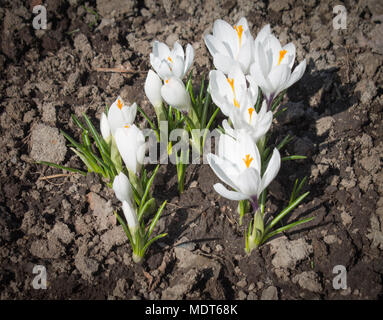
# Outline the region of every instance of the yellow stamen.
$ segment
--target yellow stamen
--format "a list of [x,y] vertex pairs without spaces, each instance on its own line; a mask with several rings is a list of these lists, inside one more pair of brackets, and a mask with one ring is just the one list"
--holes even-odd
[[248,153],[245,158],[241,159],[245,162],[245,164],[248,169],[250,165],[253,160],[253,157],[250,158],[250,156]]
[[227,80],[229,83],[233,91],[234,94],[234,79],[233,78],[231,79],[227,78]]
[[285,49],[283,50],[281,50],[279,54],[279,59],[278,64],[279,66],[282,61],[284,57],[287,52]]
[[251,121],[252,113],[255,111],[254,108],[249,108],[248,110],[250,118],[249,120],[249,124]]
[[126,125],[123,127],[127,128],[130,128],[130,125]]
[[235,107],[240,108],[239,102],[238,102],[236,98],[233,99],[234,105]]
[[120,99],[118,99],[117,104],[118,108],[121,110],[123,106],[123,104]]
[[172,58],[171,60],[170,56],[168,56],[168,60],[172,63],[173,63]]
[[239,42],[241,46],[241,39],[243,31],[243,29],[242,25],[236,26],[235,24],[234,28],[236,31],[238,35],[239,39]]
[[167,80],[169,79],[165,80],[165,83],[168,84],[169,80]]

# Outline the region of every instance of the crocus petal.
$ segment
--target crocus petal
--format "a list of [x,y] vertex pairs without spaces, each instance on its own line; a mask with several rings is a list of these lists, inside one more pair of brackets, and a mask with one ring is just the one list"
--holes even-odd
[[161,92],[162,82],[160,78],[154,71],[150,70],[149,70],[145,83],[144,89],[147,97],[152,105],[156,107],[162,104],[162,99]]
[[120,174],[115,177],[113,183],[113,189],[118,200],[122,201],[132,202],[133,196],[133,194],[130,182],[127,176],[122,172],[120,172]]
[[230,179],[228,175],[227,176],[228,171],[231,171],[233,177],[234,176],[236,175],[232,172],[236,170],[234,169],[236,168],[232,167],[229,161],[226,161],[221,158],[216,156],[216,155],[209,153],[207,156],[207,160],[210,166],[219,179],[234,189],[236,188],[234,182]]
[[212,35],[209,34],[204,37],[205,43],[211,55],[213,56],[218,53],[220,53],[226,56],[229,56],[229,53],[225,46],[224,46],[222,42]]
[[177,56],[173,59],[172,68],[172,72],[174,76],[180,79],[182,79],[184,75],[184,62],[182,57]]
[[161,89],[161,94],[164,100],[170,105],[182,111],[186,111],[190,110],[191,106],[191,102],[189,94],[186,90],[185,86],[181,80],[175,77],[170,77],[172,78],[167,79]]
[[184,56],[184,51],[182,47],[178,42],[179,41],[176,41],[173,46],[173,48],[172,53],[176,56],[178,56],[182,58],[183,60]]
[[105,113],[102,113],[100,121],[100,129],[102,136],[104,140],[107,140],[111,134],[111,130],[109,124],[108,119]]
[[286,50],[286,53],[284,58],[283,58],[281,63],[284,63],[288,65],[290,69],[292,69],[295,59],[296,52],[296,48],[294,44],[295,43],[289,43],[282,48],[282,50]]
[[269,162],[265,172],[263,175],[262,180],[262,184],[261,182],[262,187],[260,192],[262,192],[271,182],[276,176],[278,174],[281,164],[281,159],[280,154],[277,148],[274,148],[273,154]]
[[257,36],[255,40],[255,43],[259,42],[263,42],[267,36],[269,36],[271,33],[271,29],[270,24],[267,24],[261,29]]
[[249,199],[249,196],[245,194],[238,192],[229,190],[220,183],[218,183],[213,185],[214,190],[223,197],[228,199],[231,200],[238,201],[242,200]]
[[239,65],[239,63],[231,58],[220,53],[218,53],[213,56],[213,63],[216,69],[220,70],[224,73],[227,74],[229,73],[231,68],[235,65]]
[[285,86],[284,87],[283,89],[287,89],[288,88],[301,79],[305,71],[306,67],[306,60],[304,59],[294,70]]
[[261,180],[259,172],[256,169],[252,168],[248,168],[243,171],[242,171],[238,177],[238,181],[237,179],[236,184],[238,187],[240,192],[247,195],[249,199],[255,196],[259,196],[260,192],[259,193],[261,182]]
[[123,201],[123,205],[122,206],[125,218],[127,222],[129,229],[133,236],[139,226],[138,218],[136,212],[136,211],[132,204],[126,201]]
[[121,110],[123,116],[124,122],[124,126],[133,124],[134,121],[136,116],[137,110],[137,104],[134,102],[130,107],[126,106],[124,106]]
[[116,144],[120,154],[127,168],[134,173],[137,174],[140,170],[143,160],[143,156],[145,153],[145,138],[140,130],[134,125],[131,126],[117,129],[116,131],[115,138]]
[[194,49],[191,44],[187,44],[186,49],[185,63],[184,70],[184,74],[185,76],[188,72],[193,62],[195,53],[194,54]]
[[272,92],[274,95],[274,97],[285,88],[286,84],[288,81],[290,77],[291,72],[289,67],[286,65],[281,65],[274,67],[269,74],[268,78],[270,83],[272,84],[272,88],[273,88]]
[[114,135],[117,129],[123,127],[124,127],[125,123],[124,117],[123,117],[121,109],[124,108],[124,103],[121,97],[119,96],[109,109],[108,116],[108,120],[112,135]]

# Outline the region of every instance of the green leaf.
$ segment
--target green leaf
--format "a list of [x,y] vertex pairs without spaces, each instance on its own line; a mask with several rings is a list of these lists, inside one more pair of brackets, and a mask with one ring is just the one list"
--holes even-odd
[[146,240],[149,239],[157,222],[163,211],[166,205],[167,201],[164,201],[163,203],[158,210],[151,223],[146,233],[145,238]]
[[66,170],[72,172],[81,174],[85,176],[87,175],[87,173],[81,170],[73,168],[60,165],[55,163],[44,161],[37,161],[36,163],[53,167],[60,169]]
[[137,105],[137,109],[143,116],[148,122],[151,128],[155,131],[157,138],[158,141],[160,141],[160,138],[158,129],[150,119],[141,107]]
[[147,184],[142,198],[140,203],[138,217],[138,221],[140,221],[142,217],[143,213],[143,210],[142,210],[145,203],[150,190],[150,188],[156,175],[160,165],[158,164],[152,174]]
[[314,217],[309,217],[289,224],[266,234],[262,240],[262,244],[263,243],[270,238],[278,234],[279,233],[286,231],[298,225],[311,221],[316,218]]
[[80,121],[75,114],[72,114],[71,116],[73,121],[74,121],[75,124],[83,130],[85,131],[89,131],[88,130]]
[[123,229],[127,236],[133,248],[134,245],[134,242],[131,234],[128,227],[127,226],[121,217],[114,211],[114,213],[118,221],[121,225],[123,228]]
[[279,105],[284,96],[287,91],[288,90],[283,90],[277,97],[273,102],[271,107],[271,111],[275,112],[274,111]]
[[296,155],[291,155],[293,156],[289,156],[281,158],[281,161],[285,161],[294,160],[306,159],[307,158],[306,156]]
[[274,227],[275,224],[283,218],[283,217],[297,206],[298,206],[301,201],[306,197],[307,197],[310,192],[307,192],[302,195],[286,208],[272,220],[272,221],[266,228],[265,233],[267,234],[270,229]]
[[147,242],[143,248],[142,251],[145,252],[153,243],[161,238],[162,238],[168,235],[167,233],[163,233],[163,234],[158,235]]
[[277,146],[276,148],[280,151],[285,145],[293,140],[293,137],[292,137],[288,134]]

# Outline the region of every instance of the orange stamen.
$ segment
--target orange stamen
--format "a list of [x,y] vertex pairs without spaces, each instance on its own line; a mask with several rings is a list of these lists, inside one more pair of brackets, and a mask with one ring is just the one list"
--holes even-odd
[[248,153],[245,158],[241,159],[245,162],[245,164],[248,169],[250,165],[253,160],[253,157],[250,158],[250,156]]
[[283,50],[281,50],[279,54],[279,59],[278,64],[279,66],[282,61],[284,57],[287,52],[285,49]]
[[168,59],[172,64],[173,62],[172,60],[169,55]]
[[169,80],[167,80],[169,79],[165,80],[165,83],[168,84]]
[[123,104],[120,99],[118,99],[117,104],[118,108],[121,110],[123,106]]
[[127,128],[130,128],[130,125],[126,125],[123,127]]
[[234,28],[236,31],[238,35],[239,39],[239,42],[241,46],[241,39],[243,31],[243,29],[242,25],[236,26],[235,24]]
[[248,110],[250,118],[249,122],[251,122],[252,113],[255,111],[254,108],[249,108]]
[[233,99],[234,105],[235,107],[240,108],[240,106],[236,98]]
[[231,79],[227,78],[227,80],[229,83],[234,93],[234,79],[233,78]]

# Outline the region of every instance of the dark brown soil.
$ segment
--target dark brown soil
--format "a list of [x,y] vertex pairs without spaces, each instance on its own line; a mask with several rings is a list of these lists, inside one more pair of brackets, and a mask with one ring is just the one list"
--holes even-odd
[[[378,299],[383,297],[383,177],[381,165],[383,151],[382,130],[382,65],[383,59],[382,26],[383,6],[379,0],[344,1],[347,12],[347,30],[333,30],[333,1],[300,0],[266,1],[151,1],[129,1],[122,7],[119,1],[45,0],[48,16],[48,30],[34,30],[32,7],[21,1],[5,1],[0,10],[1,25],[0,70],[0,167],[1,171],[0,202],[0,299],[336,299]],[[79,138],[79,132],[70,118],[71,112],[80,116],[84,111],[97,123],[101,112],[119,95],[129,102],[137,101],[151,117],[154,113],[144,94],[143,86],[150,63],[151,42],[156,39],[172,45],[175,40],[192,44],[196,52],[194,71],[196,82],[213,67],[202,36],[211,30],[214,20],[220,17],[233,24],[243,16],[247,17],[254,36],[268,22],[283,44],[293,40],[297,48],[297,60],[307,59],[308,67],[301,81],[289,89],[284,104],[289,108],[273,127],[273,139],[277,143],[288,133],[296,136],[285,153],[307,155],[307,160],[284,163],[278,176],[271,186],[267,208],[272,216],[286,205],[294,180],[308,175],[306,189],[312,193],[284,223],[300,217],[316,216],[313,221],[269,242],[247,257],[244,251],[244,229],[237,224],[236,204],[220,197],[211,188],[218,179],[206,164],[188,166],[185,191],[180,197],[177,192],[175,166],[162,165],[155,181],[154,194],[160,202],[166,199],[169,203],[156,229],[170,234],[151,248],[143,265],[135,265],[131,258],[131,250],[121,228],[114,219],[112,208],[119,205],[112,192],[95,176],[84,177],[77,175],[41,180],[45,176],[63,172],[35,164],[34,160],[47,160],[82,169],[81,164],[55,128],[62,129]],[[33,268],[37,264],[47,268],[48,286],[46,290],[32,288]],[[347,289],[333,289],[333,267],[341,264],[347,268]],[[96,70],[121,65],[133,71],[128,73],[109,73]],[[85,8],[96,10],[99,19]]]

